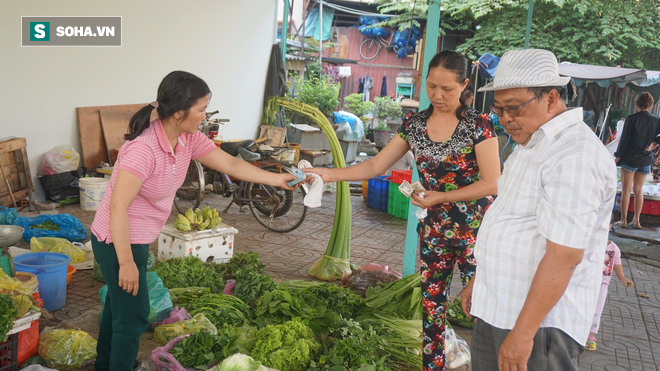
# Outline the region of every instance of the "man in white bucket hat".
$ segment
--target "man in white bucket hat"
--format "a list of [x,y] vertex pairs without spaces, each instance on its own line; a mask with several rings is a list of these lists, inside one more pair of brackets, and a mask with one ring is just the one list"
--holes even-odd
[[560,76],[555,55],[547,50],[527,49],[506,52],[503,56],[492,82],[479,91],[494,91],[494,104],[490,111],[499,116],[499,121],[505,130],[519,145],[504,164],[504,171],[498,182],[498,197],[486,213],[479,232],[475,249],[477,265],[475,277],[461,294],[465,311],[477,318],[472,339],[472,366],[474,371],[509,370],[578,370],[577,357],[584,350],[595,309],[601,281],[605,250],[616,187],[616,169],[612,158],[593,132],[583,123],[581,108],[567,109],[564,99],[566,85],[570,78]]

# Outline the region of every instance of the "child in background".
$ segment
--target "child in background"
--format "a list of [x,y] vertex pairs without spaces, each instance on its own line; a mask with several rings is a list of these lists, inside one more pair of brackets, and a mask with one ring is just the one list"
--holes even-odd
[[605,256],[605,263],[601,288],[593,321],[592,326],[585,349],[594,351],[597,347],[596,342],[595,335],[598,331],[600,324],[600,319],[606,299],[610,281],[612,276],[612,270],[616,274],[619,279],[626,287],[630,287],[635,286],[633,282],[625,277],[622,268],[620,251],[617,245],[612,241],[608,241]]

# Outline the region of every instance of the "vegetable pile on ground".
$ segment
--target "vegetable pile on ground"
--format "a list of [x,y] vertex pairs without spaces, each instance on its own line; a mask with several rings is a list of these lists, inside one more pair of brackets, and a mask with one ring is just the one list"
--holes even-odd
[[169,289],[173,304],[185,308],[194,318],[203,318],[213,325],[202,325],[190,319],[156,328],[162,343],[181,334],[192,333],[168,350],[183,366],[204,369],[217,365],[221,371],[223,361],[235,354],[241,355],[233,359],[250,365],[251,369],[258,369],[261,365],[284,371],[317,370],[422,370],[422,355],[421,290],[419,275],[413,275],[387,284],[374,282],[376,286],[366,289],[366,299],[350,289],[325,282],[294,280],[278,283],[264,273],[264,267],[254,253],[238,255],[225,264],[205,263],[194,257],[180,258],[158,263],[154,268]]

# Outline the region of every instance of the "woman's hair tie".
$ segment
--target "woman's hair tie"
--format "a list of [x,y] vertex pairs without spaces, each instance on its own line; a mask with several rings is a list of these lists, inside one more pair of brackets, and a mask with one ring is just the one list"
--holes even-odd
[[157,101],[154,101],[150,103],[151,106],[155,108],[158,108],[159,105]]

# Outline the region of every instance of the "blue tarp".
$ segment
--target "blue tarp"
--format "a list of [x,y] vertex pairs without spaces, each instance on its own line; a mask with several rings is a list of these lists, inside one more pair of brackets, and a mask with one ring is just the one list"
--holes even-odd
[[[317,6],[310,12],[305,22],[305,32],[304,36],[307,37],[313,36],[316,40],[319,40],[319,7]],[[331,31],[335,10],[331,8],[323,8],[323,40],[328,40],[331,35]]]

